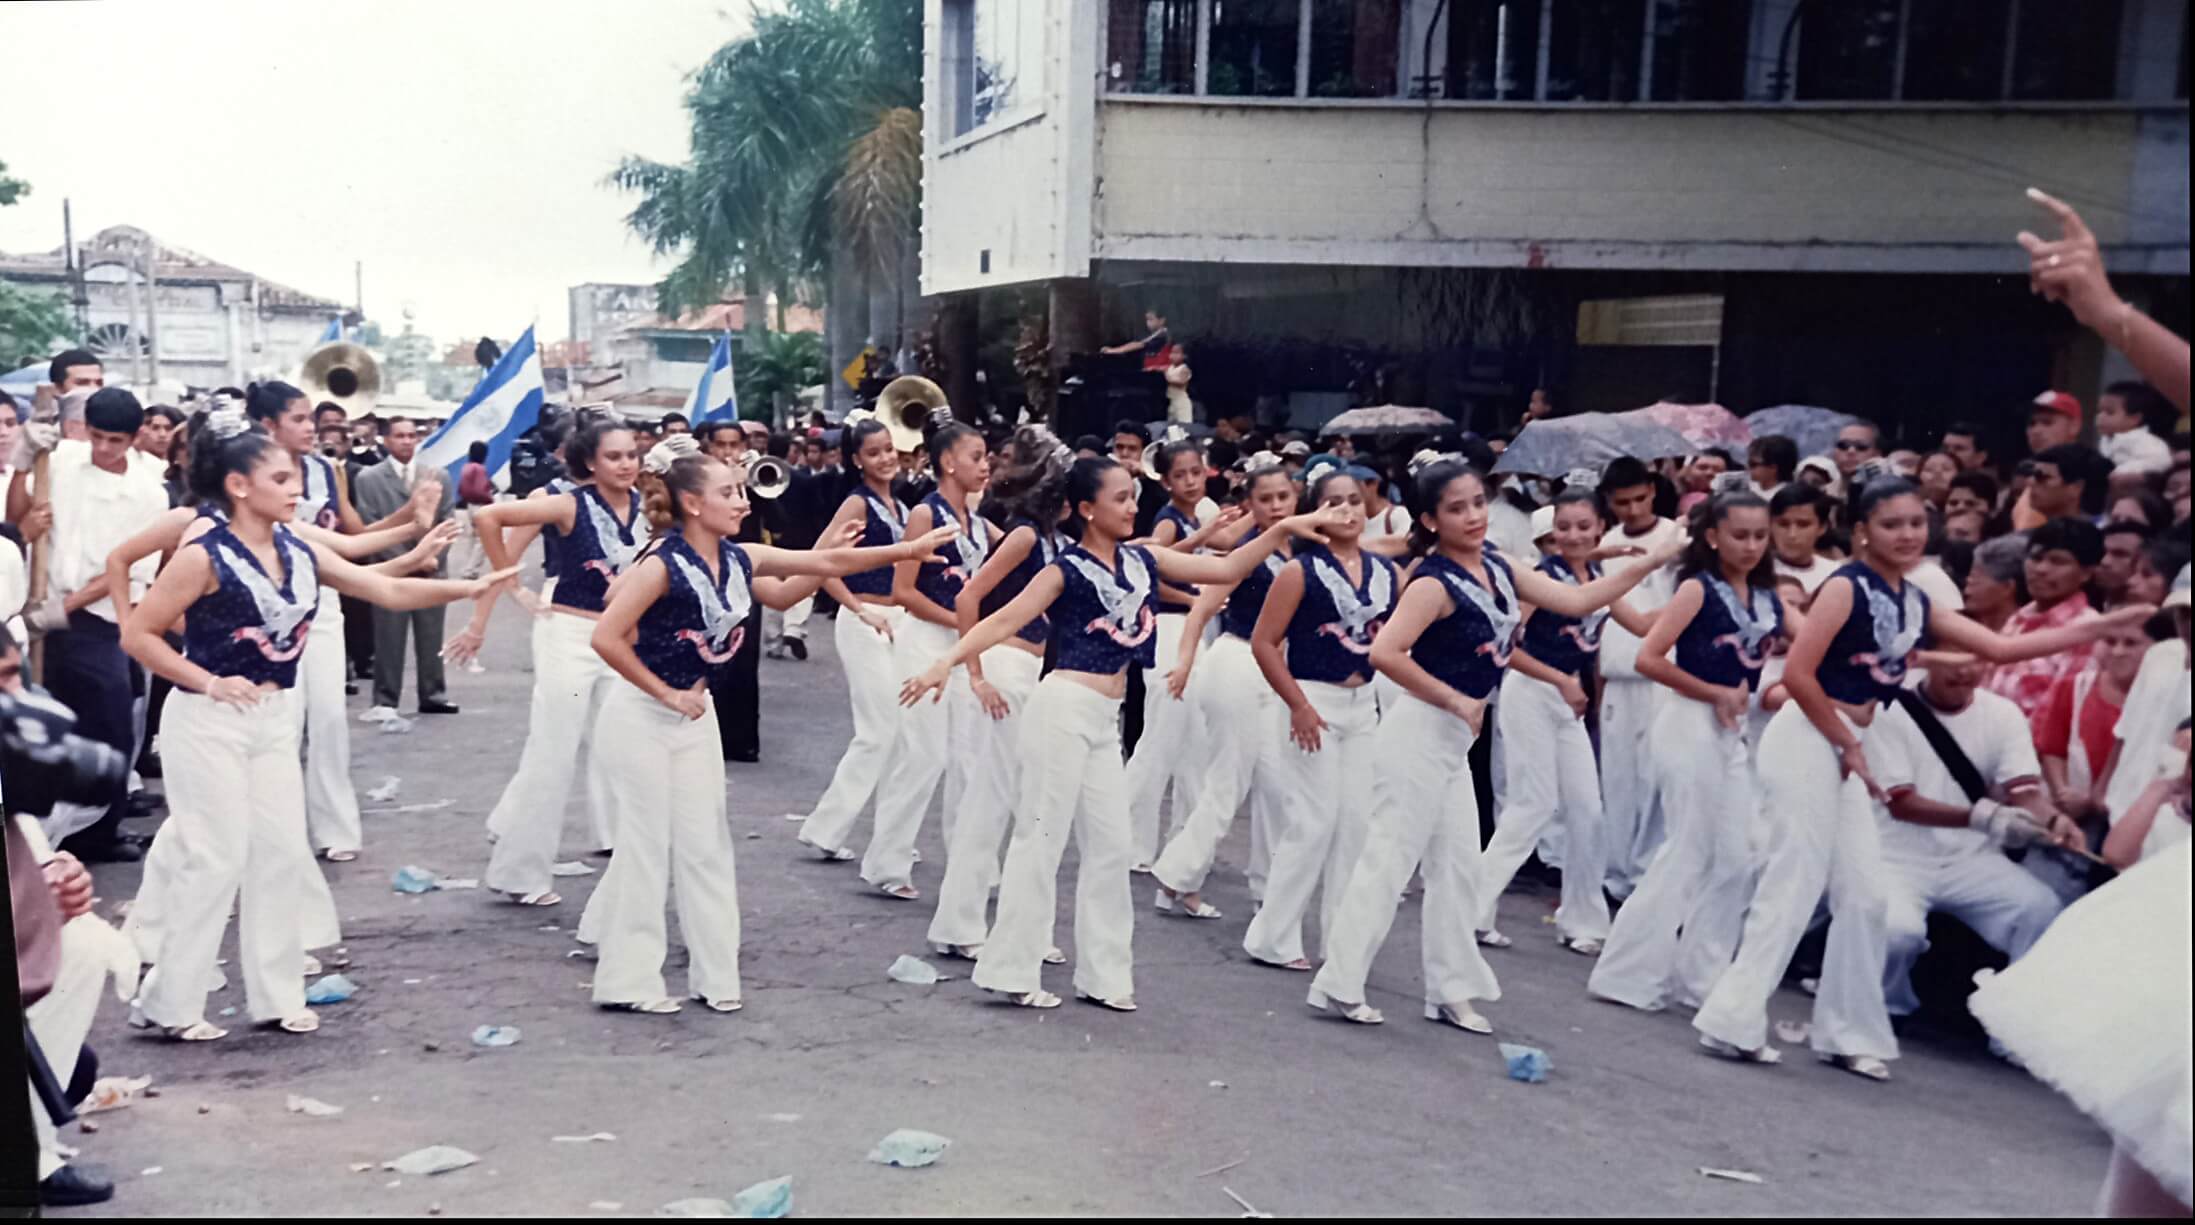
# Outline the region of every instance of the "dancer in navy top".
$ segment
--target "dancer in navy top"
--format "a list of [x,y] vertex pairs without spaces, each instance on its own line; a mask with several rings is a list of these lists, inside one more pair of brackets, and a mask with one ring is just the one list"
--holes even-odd
[[1467,753],[1481,731],[1487,701],[1508,665],[1523,602],[1564,616],[1585,617],[1629,590],[1676,552],[1674,543],[1641,565],[1575,586],[1530,570],[1514,571],[1485,541],[1489,510],[1486,483],[1477,472],[1459,461],[1443,460],[1426,467],[1417,477],[1412,548],[1425,553],[1371,649],[1372,665],[1399,685],[1405,694],[1378,725],[1371,827],[1325,943],[1327,958],[1312,984],[1307,1002],[1358,1023],[1377,1024],[1385,1018],[1365,1002],[1365,978],[1393,920],[1403,890],[1422,861],[1425,886],[1422,929],[1425,1017],[1482,1034],[1492,1029],[1472,1002],[1499,998],[1498,986],[1474,939],[1480,827]]
[[[1791,700],[1770,719],[1759,749],[1768,848],[1734,961],[1717,981],[1693,1021],[1702,1045],[1719,1054],[1758,1063],[1777,1063],[1780,1053],[1767,1042],[1767,1004],[1826,886],[1832,919],[1810,1033],[1819,1057],[1870,1079],[1885,1080],[1897,1051],[1883,997],[1887,900],[1877,880],[1881,869],[1873,802],[1881,797],[1868,769],[1866,737],[1877,707],[1896,696],[1915,650],[1935,641],[1999,664],[2051,654],[2107,635],[2115,626],[2142,623],[2155,609],[2132,605],[2071,625],[2008,637],[1931,602],[1906,576],[1927,547],[1928,519],[1916,487],[1899,476],[1876,475],[1859,483],[1849,498],[1855,557],[1818,587],[1790,651],[1782,683]],[[1975,824],[1991,820],[1997,806],[1976,804]]]
[[1057,1007],[1060,998],[1042,990],[1039,973],[1050,948],[1057,872],[1069,829],[1076,829],[1080,860],[1075,921],[1077,996],[1120,1011],[1133,1010],[1129,838],[1118,720],[1129,666],[1152,666],[1157,582],[1237,583],[1292,534],[1309,534],[1339,519],[1329,512],[1282,520],[1223,560],[1126,544],[1135,533],[1135,483],[1127,470],[1108,458],[1077,460],[1068,475],[1069,535],[1080,537],[1003,609],[974,626],[949,656],[903,686],[902,700],[910,704],[944,687],[952,668],[1007,640],[1040,614],[1050,618],[1054,666],[1037,687],[1024,718],[1022,756],[1046,767],[1023,771],[1012,838],[1002,876],[998,914],[972,974],[975,984],[1030,1007]]
[[[852,828],[892,770],[901,714],[896,702],[894,641],[910,617],[893,592],[894,570],[887,566],[824,582],[822,589],[841,605],[841,614],[834,619],[834,641],[848,684],[854,732],[829,785],[809,814],[788,814],[802,821],[798,840],[830,861],[847,861],[856,858],[848,843]],[[860,544],[877,548],[902,539],[909,511],[895,497],[892,484],[901,472],[901,459],[883,422],[871,417],[845,426],[840,444],[847,464],[860,478],[825,530],[822,539],[834,539],[851,524],[860,524]]]
[[[1483,946],[1504,947],[1512,942],[1496,927],[1498,900],[1560,812],[1562,823],[1562,892],[1555,931],[1562,946],[1584,955],[1596,955],[1609,930],[1609,913],[1602,885],[1609,849],[1599,770],[1584,718],[1590,704],[1580,676],[1596,661],[1603,624],[1611,619],[1633,634],[1644,636],[1652,618],[1620,599],[1582,618],[1534,608],[1525,609],[1522,634],[1494,708],[1505,784],[1496,831],[1483,850],[1478,939]],[[1537,572],[1553,581],[1574,585],[1596,580],[1604,573],[1597,559],[1607,523],[1599,493],[1589,487],[1572,487],[1551,504],[1555,552],[1538,563]]]
[[[568,468],[581,482],[566,491],[481,507],[473,520],[490,567],[503,568],[517,560],[505,529],[539,527],[546,559],[554,559],[556,575],[548,613],[535,624],[533,642],[534,681],[527,738],[517,768],[487,820],[496,842],[482,880],[495,894],[524,905],[549,906],[562,900],[552,889],[554,865],[575,778],[599,779],[601,771],[578,772],[594,715],[613,677],[588,644],[611,582],[633,565],[652,537],[637,488],[639,461],[633,432],[621,425],[595,420],[577,430],[564,448]],[[497,598],[518,586],[510,582],[478,602],[468,627],[444,650],[455,660],[471,659],[480,649]],[[589,796],[597,826],[592,839],[597,847],[615,846],[607,796]]]
[[594,720],[597,756],[617,800],[618,851],[600,888],[600,955],[591,991],[601,1006],[646,1013],[677,1012],[664,984],[666,891],[675,872],[681,931],[689,952],[689,993],[719,1013],[741,1008],[738,903],[721,746],[712,715],[708,679],[737,652],[753,600],[784,609],[811,595],[822,579],[929,557],[956,534],[952,526],[878,547],[790,550],[733,542],[749,509],[744,468],[703,456],[690,435],[672,435],[650,451],[642,479],[648,516],[656,529],[656,546],[620,581],[591,633],[590,646],[623,681],[610,683]]
[[[299,1034],[318,1028],[302,994],[301,861],[308,862],[294,686],[323,585],[395,609],[430,607],[483,591],[488,583],[396,578],[355,566],[323,548],[305,543],[287,528],[299,500],[298,472],[286,448],[250,428],[241,409],[211,413],[190,442],[193,493],[222,507],[227,516],[177,553],[130,616],[121,644],[140,663],[177,685],[169,706],[165,781],[172,821],[187,829],[189,854],[166,889],[167,930],[159,959],[140,996],[141,1020],[183,1040],[204,1041],[225,1036],[202,1015],[230,905],[241,886],[240,959],[251,1017]],[[180,652],[162,637],[180,619],[186,620],[185,649]]]
[[1758,705],[1763,665],[1801,621],[1777,590],[1771,546],[1769,503],[1748,491],[1713,496],[1699,511],[1674,598],[1662,608],[1636,659],[1639,674],[1666,687],[1649,740],[1660,767],[1668,838],[1619,914],[1587,987],[1596,997],[1656,1011],[1672,1000],[1697,1008],[1734,956],[1752,883],[1754,830],[1759,811],[1750,715]]

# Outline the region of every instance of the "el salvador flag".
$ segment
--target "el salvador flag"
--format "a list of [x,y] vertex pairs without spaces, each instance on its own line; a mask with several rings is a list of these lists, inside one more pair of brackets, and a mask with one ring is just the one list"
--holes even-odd
[[713,421],[734,421],[738,419],[730,338],[728,333],[719,339],[699,380],[684,407],[684,414],[694,426]]
[[452,490],[472,442],[481,441],[488,445],[487,468],[491,478],[504,470],[517,437],[536,424],[544,401],[543,376],[533,330],[530,326],[473,389],[456,413],[420,447],[416,461],[424,466],[448,469]]
[[342,339],[342,324],[340,316],[330,319],[319,339],[317,344],[325,344],[337,341]]

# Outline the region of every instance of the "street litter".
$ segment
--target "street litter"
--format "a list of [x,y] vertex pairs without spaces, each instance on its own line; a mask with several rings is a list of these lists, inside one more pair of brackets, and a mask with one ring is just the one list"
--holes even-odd
[[451,878],[445,877],[436,879],[435,887],[438,891],[452,890],[477,889],[481,882],[476,878]]
[[384,778],[382,782],[364,792],[364,799],[374,803],[386,803],[394,800],[400,790],[401,780],[398,776],[391,775]]
[[913,985],[932,985],[951,977],[939,973],[933,965],[920,959],[902,953],[888,968],[887,974],[892,980]]
[[522,1035],[518,1026],[500,1026],[482,1025],[475,1028],[471,1035],[471,1040],[475,1046],[490,1047],[506,1047],[517,1043]]
[[392,879],[392,889],[398,893],[421,894],[431,891],[435,888],[436,875],[429,870],[412,865],[406,865],[396,871]]
[[774,1219],[790,1216],[792,1211],[792,1180],[790,1175],[754,1184],[736,1193],[731,1204],[734,1217],[753,1219]]
[[158,1175],[163,1172],[163,1167],[159,1166],[150,1166],[141,1170],[141,1177],[150,1177]]
[[349,1165],[350,1172],[355,1173],[370,1172],[376,1168],[373,1162],[354,1162]]
[[127,1107],[131,1098],[150,1087],[151,1076],[136,1077],[104,1077],[97,1080],[88,1096],[77,1108],[78,1113],[87,1114]]
[[1200,1178],[1212,1176],[1232,1170],[1246,1163],[1249,1158],[1245,1157],[1205,1170],[1201,1171],[1195,1176]]
[[589,1207],[592,1210],[610,1212],[620,1211],[623,1206],[621,1202],[615,1201],[603,1201],[599,1200],[590,1202]]
[[595,869],[581,861],[563,861],[553,864],[551,871],[553,877],[574,877],[594,874]]
[[802,1116],[796,1113],[772,1113],[764,1116],[765,1120],[778,1123],[790,1123],[799,1121]]
[[1810,1023],[1802,1021],[1777,1021],[1774,1025],[1774,1031],[1779,1039],[1785,1043],[1794,1045],[1805,1044],[1810,1036]]
[[1220,1080],[1213,1080],[1208,1083],[1208,1087],[1214,1089],[1224,1089],[1228,1088],[1227,1082]]
[[397,805],[388,807],[363,809],[365,813],[373,815],[388,815],[437,811],[451,807],[455,804],[455,799],[444,799],[437,801]]
[[1698,1167],[1698,1174],[1710,1178],[1756,1185],[1761,1185],[1764,1181],[1760,1175],[1741,1170],[1706,1167]]
[[479,1162],[479,1157],[465,1150],[448,1145],[433,1145],[415,1150],[383,1165],[383,1169],[405,1174],[422,1175],[434,1175],[466,1167]]
[[292,1113],[300,1113],[312,1117],[333,1117],[343,1113],[344,1108],[309,1097],[292,1094],[287,1097],[286,1109]]
[[1512,1079],[1527,1083],[1540,1083],[1546,1079],[1551,1064],[1546,1054],[1538,1048],[1515,1044],[1501,1043],[1499,1050],[1505,1061],[1508,1074]]
[[1245,1199],[1230,1188],[1223,1186],[1222,1191],[1242,1209],[1241,1217],[1247,1219],[1271,1219],[1272,1214],[1259,1211]]
[[551,1137],[553,1142],[568,1143],[581,1143],[614,1141],[618,1138],[612,1133],[604,1132],[599,1132],[583,1135],[559,1135]]
[[933,1164],[950,1144],[950,1140],[936,1134],[914,1129],[898,1129],[881,1139],[868,1155],[868,1161],[900,1168],[918,1168]]
[[350,999],[357,993],[358,985],[339,972],[323,976],[308,986],[305,995],[306,1003],[314,1005],[340,1003]]
[[408,734],[415,728],[415,721],[401,716],[393,716],[380,722],[379,729],[382,734]]

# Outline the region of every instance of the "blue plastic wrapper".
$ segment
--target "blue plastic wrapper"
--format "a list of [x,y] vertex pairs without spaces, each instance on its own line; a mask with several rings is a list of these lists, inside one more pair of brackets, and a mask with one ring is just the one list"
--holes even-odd
[[1542,1083],[1546,1078],[1551,1066],[1546,1053],[1538,1048],[1516,1044],[1502,1043],[1498,1047],[1505,1061],[1509,1078],[1526,1083]]
[[397,870],[392,879],[392,889],[398,893],[418,894],[433,891],[436,887],[436,875],[430,871],[416,866],[408,865]]
[[342,1002],[351,998],[357,991],[357,984],[340,973],[326,975],[312,983],[306,988],[305,999],[309,1005],[321,1005]]
[[480,1025],[471,1033],[471,1040],[474,1045],[485,1047],[504,1047],[513,1045],[520,1040],[521,1032],[517,1026],[500,1026]]
[[792,1180],[790,1175],[752,1185],[738,1192],[731,1202],[733,1217],[755,1219],[772,1219],[790,1216],[792,1212]]
[[898,1129],[880,1140],[868,1155],[869,1161],[901,1168],[917,1168],[933,1164],[952,1141],[946,1138],[929,1132],[912,1129]]

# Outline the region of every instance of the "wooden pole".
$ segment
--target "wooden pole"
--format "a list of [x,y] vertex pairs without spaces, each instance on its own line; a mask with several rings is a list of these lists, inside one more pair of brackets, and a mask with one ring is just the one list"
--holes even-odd
[[[32,545],[30,563],[29,604],[34,607],[44,600],[49,584],[48,575],[52,528],[49,524]],[[50,450],[37,455],[32,468],[33,496],[31,506],[33,512],[50,504]],[[39,387],[34,400],[30,421],[57,424],[59,417],[59,399],[57,390],[51,383]],[[32,681],[43,684],[43,635],[37,635],[28,644],[26,657]]]

